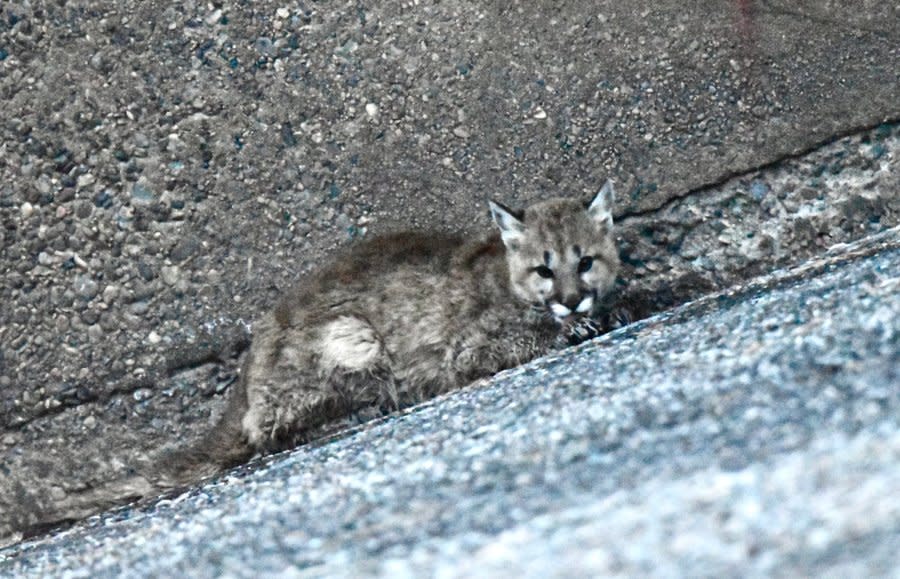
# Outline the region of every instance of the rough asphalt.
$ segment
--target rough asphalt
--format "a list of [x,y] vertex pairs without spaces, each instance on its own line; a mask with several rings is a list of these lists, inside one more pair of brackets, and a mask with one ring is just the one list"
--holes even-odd
[[798,271],[781,273],[643,321],[336,438],[240,469],[184,494],[97,517],[56,535],[0,551],[0,574],[31,576],[201,576],[256,577],[274,573],[289,577],[384,575],[393,577],[662,576],[892,576],[900,566],[900,323],[900,231],[896,228],[863,244],[863,253],[847,247]]

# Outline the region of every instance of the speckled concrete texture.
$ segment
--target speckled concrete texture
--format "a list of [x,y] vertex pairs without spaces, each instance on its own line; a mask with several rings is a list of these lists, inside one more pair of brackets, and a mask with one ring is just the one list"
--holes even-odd
[[867,0],[815,2],[762,1],[514,2],[492,6],[462,1],[246,3],[38,2],[16,0],[0,7],[0,537],[77,515],[67,506],[89,490],[128,473],[164,445],[191,439],[210,426],[231,383],[255,318],[308,269],[323,263],[335,248],[375,232],[410,227],[479,231],[489,227],[485,199],[491,195],[513,205],[561,194],[589,196],[608,176],[618,185],[623,274],[611,305],[638,319],[895,225],[899,223],[897,153],[900,130],[900,31],[897,6]]
[[797,271],[780,273],[629,326],[557,355],[539,360],[319,445],[301,449],[234,472],[184,494],[97,517],[57,535],[0,551],[0,571],[13,575],[92,576],[323,576],[459,577],[803,575],[889,576],[900,566],[900,505],[894,496],[900,480],[900,366],[900,228],[857,246],[852,246]]

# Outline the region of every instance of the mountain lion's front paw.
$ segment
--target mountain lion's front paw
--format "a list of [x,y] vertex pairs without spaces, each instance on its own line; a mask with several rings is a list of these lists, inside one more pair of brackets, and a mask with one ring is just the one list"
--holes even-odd
[[603,332],[597,322],[590,318],[584,317],[573,321],[563,326],[558,340],[560,347],[573,346],[594,338],[600,335]]

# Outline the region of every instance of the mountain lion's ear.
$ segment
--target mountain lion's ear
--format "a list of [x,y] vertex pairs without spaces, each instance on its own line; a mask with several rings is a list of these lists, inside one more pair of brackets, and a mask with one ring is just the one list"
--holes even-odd
[[511,210],[497,202],[490,200],[488,201],[492,217],[494,221],[500,229],[502,242],[512,250],[523,235],[524,229],[524,225],[520,218]]
[[597,225],[602,227],[611,228],[613,224],[612,209],[613,207],[615,194],[612,182],[609,179],[595,196],[589,205],[587,210],[590,217]]

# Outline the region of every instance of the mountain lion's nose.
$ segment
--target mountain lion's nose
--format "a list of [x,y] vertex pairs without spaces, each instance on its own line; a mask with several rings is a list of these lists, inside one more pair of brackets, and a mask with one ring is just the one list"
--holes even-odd
[[581,300],[581,296],[577,294],[570,295],[566,296],[561,301],[562,305],[568,308],[574,312],[577,308]]

